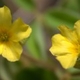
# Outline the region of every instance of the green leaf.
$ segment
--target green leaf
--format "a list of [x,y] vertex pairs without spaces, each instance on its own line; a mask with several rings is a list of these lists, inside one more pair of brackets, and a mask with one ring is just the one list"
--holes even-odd
[[14,0],[15,2],[16,3],[20,6],[29,11],[33,11],[35,8],[35,4],[33,0]]
[[32,30],[32,31],[31,35],[26,44],[27,48],[29,51],[31,56],[36,57],[34,58],[41,59],[39,58],[43,59],[41,58],[45,59],[46,57],[45,44],[44,36],[43,33],[44,35],[43,31],[42,26],[39,22],[35,21],[31,24]]
[[80,0],[77,0],[79,8],[79,12],[80,10]]
[[46,50],[45,52],[46,48],[45,43],[46,45],[44,37],[43,27],[41,23],[37,21],[34,23],[34,31],[35,29],[34,34],[35,40],[39,47],[40,53],[43,58],[46,58]]
[[66,6],[64,4],[63,8],[65,6],[66,8],[79,12],[80,10],[80,4],[79,0],[67,0],[67,2]]
[[53,28],[57,27],[61,25],[65,25],[71,28],[71,26],[72,28],[74,24],[79,18],[80,20],[80,17],[78,13],[73,12],[69,10],[66,10],[57,8],[55,9],[51,9],[47,11],[44,15],[44,18],[45,24],[52,28]]
[[26,43],[26,47],[28,50],[30,54],[28,54],[35,58],[37,59],[41,57],[39,51],[35,40],[33,35],[33,31],[30,37]]

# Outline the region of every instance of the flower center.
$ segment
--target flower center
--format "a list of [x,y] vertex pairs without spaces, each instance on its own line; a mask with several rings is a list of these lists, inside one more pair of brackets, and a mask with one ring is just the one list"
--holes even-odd
[[0,42],[7,42],[9,39],[9,35],[6,33],[0,33]]
[[9,40],[9,36],[5,33],[1,33],[3,34],[0,34],[0,42],[5,42]]
[[7,31],[8,30],[2,29],[0,31],[0,43],[4,42],[8,42],[9,40],[9,36],[10,38],[9,34],[10,35]]

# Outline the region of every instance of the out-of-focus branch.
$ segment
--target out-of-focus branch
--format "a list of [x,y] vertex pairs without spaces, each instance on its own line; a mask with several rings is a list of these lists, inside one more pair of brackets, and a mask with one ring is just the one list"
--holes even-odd
[[[50,61],[45,61],[36,59],[27,54],[28,53],[23,52],[22,57],[23,60],[28,60],[29,61],[35,65],[39,67],[41,67],[49,70],[55,72],[58,77],[60,80],[64,80],[66,77],[66,80],[70,80],[71,75],[69,75],[71,74],[66,71],[60,70],[62,69],[57,66],[59,65],[54,64],[56,65],[54,65],[50,63],[48,62]],[[27,63],[24,64],[27,66]],[[24,62],[26,61],[22,61]],[[24,59],[24,58],[25,58],[26,59]]]

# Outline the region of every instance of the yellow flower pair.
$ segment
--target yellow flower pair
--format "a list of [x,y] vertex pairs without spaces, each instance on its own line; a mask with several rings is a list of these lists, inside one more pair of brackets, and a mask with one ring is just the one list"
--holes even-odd
[[[8,60],[13,62],[14,61],[20,60],[19,59],[22,52],[22,48],[19,42],[26,38],[30,36],[30,34],[32,31],[30,27],[26,24],[19,18],[15,21],[12,24],[12,20],[11,13],[8,7],[4,6],[5,7],[0,8],[0,55],[1,55],[7,59]],[[74,66],[76,62],[78,57],[80,54],[80,20],[76,22],[74,26],[74,29],[72,30],[65,26],[64,25],[59,27],[59,29],[61,32],[61,34],[57,34],[52,37],[52,48],[51,46],[50,51],[55,57],[56,55],[56,58],[61,64],[64,68],[70,68]]]
[[50,51],[55,57],[56,55],[56,58],[61,64],[64,68],[70,68],[74,66],[80,54],[80,20],[76,22],[74,26],[74,29],[72,30],[65,26],[64,25],[59,27],[59,29],[61,32],[61,34],[57,34],[52,37],[52,48],[51,46]]
[[0,10],[0,55],[1,55],[7,59],[8,60],[13,62],[14,61],[20,60],[19,59],[22,52],[22,48],[19,42],[25,38],[29,37],[30,34],[32,30],[31,29],[28,25],[27,25],[19,18],[15,21],[12,23],[12,20],[11,13],[8,7],[4,6],[5,7],[1,7]]

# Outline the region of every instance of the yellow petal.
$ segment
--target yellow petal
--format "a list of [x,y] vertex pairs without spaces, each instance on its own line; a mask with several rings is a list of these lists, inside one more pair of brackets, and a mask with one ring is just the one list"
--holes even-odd
[[66,69],[69,68],[73,67],[75,65],[77,58],[78,57],[71,54],[67,54],[62,56],[57,56],[56,59],[61,63],[62,67]]
[[4,49],[4,45],[2,44],[0,44],[0,55],[1,55]]
[[53,36],[52,39],[52,48],[51,46],[50,51],[53,55],[57,56],[55,55],[62,55],[66,54],[77,53],[78,52],[77,49],[78,48],[77,45],[72,44],[68,39],[59,34],[57,34]]
[[78,36],[78,37],[80,41],[80,20],[79,20],[75,23],[74,27]]
[[5,7],[1,7],[0,10],[0,27],[9,27],[11,25],[11,21],[12,19],[10,11],[8,7],[4,6]]
[[32,30],[29,25],[25,24],[20,18],[18,19],[13,23],[12,30],[10,30],[14,33],[15,33],[12,38],[12,40],[16,42],[19,41],[23,40],[25,38],[29,37],[30,33],[31,35]]
[[[75,31],[76,30],[72,30],[67,27],[63,25],[59,27],[60,32],[61,30],[62,35],[69,39],[70,41],[74,43],[74,42],[77,43],[78,43],[78,40],[77,35]],[[75,37],[72,37],[73,36]]]
[[4,57],[8,60],[12,62],[19,60],[22,52],[22,48],[20,44],[18,43],[12,42],[14,43],[10,43],[6,45],[5,45],[2,55]]

